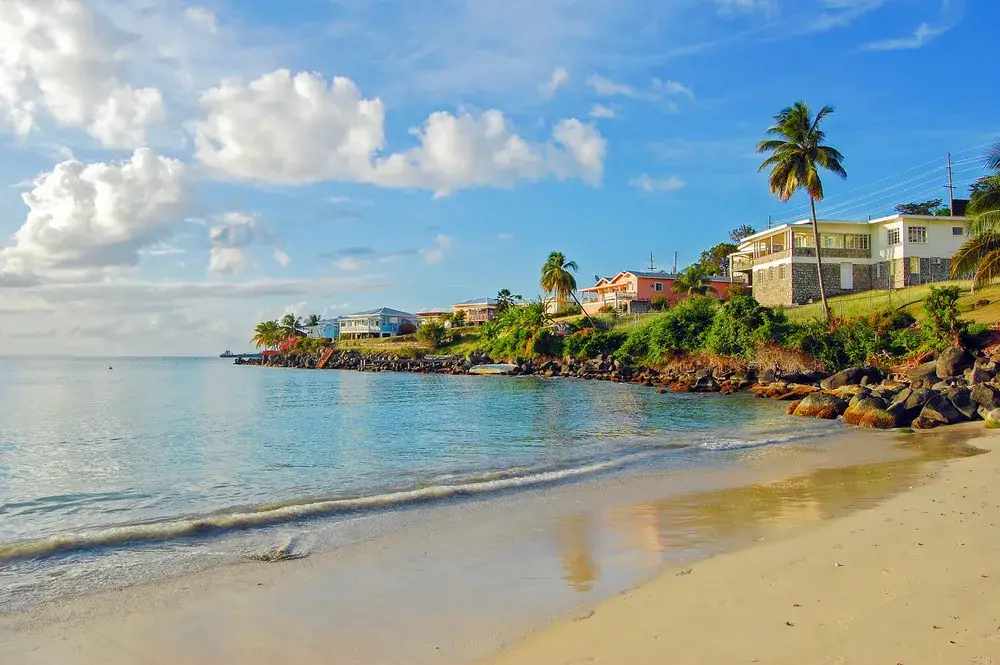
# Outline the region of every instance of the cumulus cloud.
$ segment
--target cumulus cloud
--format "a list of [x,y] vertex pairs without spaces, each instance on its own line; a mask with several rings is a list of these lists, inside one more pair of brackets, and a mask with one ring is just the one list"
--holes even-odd
[[544,98],[553,98],[559,88],[568,82],[569,78],[569,71],[564,67],[560,66],[555,68],[548,82],[538,87]]
[[589,116],[593,118],[599,118],[608,119],[616,117],[616,113],[614,109],[601,104],[593,104],[589,112]]
[[78,271],[136,265],[142,248],[159,243],[172,234],[183,220],[188,202],[188,190],[185,169],[178,161],[160,156],[147,148],[140,148],[124,163],[99,163],[84,164],[75,160],[60,162],[51,171],[38,176],[31,191],[23,193],[22,198],[29,210],[25,222],[15,234],[11,245],[0,249],[0,273],[39,274],[55,271]]
[[193,6],[185,9],[185,19],[196,27],[211,34],[218,34],[218,22],[215,14],[207,8],[199,6]]
[[[253,244],[272,244],[275,239],[267,229],[262,216],[256,212],[233,211],[224,213],[213,218],[208,233],[211,244],[208,269],[211,273],[232,275],[242,272],[247,266],[246,252]],[[279,266],[287,267],[291,259],[279,248],[275,248],[272,256]]]
[[599,75],[593,75],[587,78],[586,83],[596,94],[604,96],[616,96],[637,97],[638,93],[634,87],[627,84],[619,83]]
[[423,261],[430,265],[438,263],[445,259],[450,252],[453,244],[453,239],[449,236],[440,233],[435,240],[434,247],[427,249],[420,249],[419,253]]
[[[383,156],[385,111],[380,99],[364,99],[354,82],[337,76],[328,84],[321,75],[277,70],[247,84],[238,79],[229,79],[201,96],[204,117],[197,122],[195,132],[196,158],[222,175],[245,180],[290,185],[327,181],[363,182],[383,187],[429,189],[440,197],[462,188],[512,186],[516,181],[580,177],[590,184],[599,185],[606,145],[596,128],[573,119],[562,120],[554,129],[551,139],[543,143],[530,142],[518,135],[500,110],[489,110],[480,114],[437,112],[430,115],[419,128],[411,129],[419,144],[411,149]],[[592,161],[599,154],[602,163]]]
[[633,186],[647,193],[652,193],[662,191],[676,191],[682,189],[687,184],[682,180],[673,176],[661,179],[655,179],[644,173],[630,181]]
[[84,129],[108,148],[129,148],[143,145],[149,127],[163,120],[165,115],[162,93],[153,87],[136,88],[123,78],[127,63],[123,54],[127,38],[100,15],[95,14],[80,0],[4,0],[0,5],[0,41],[4,46],[0,61],[0,112],[13,132],[24,137],[37,127],[39,117],[44,114],[62,126]]

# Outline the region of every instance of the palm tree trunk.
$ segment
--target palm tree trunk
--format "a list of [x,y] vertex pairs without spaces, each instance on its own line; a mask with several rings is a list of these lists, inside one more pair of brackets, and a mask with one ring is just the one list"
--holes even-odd
[[811,217],[813,234],[815,247],[819,289],[822,305],[828,325],[832,324],[832,320],[831,311],[826,297],[823,279],[820,238],[814,198],[810,195]]
[[571,292],[571,296],[580,308],[585,317],[592,327],[596,329],[597,327],[595,322],[591,319],[590,315],[586,313],[581,303],[575,294],[575,292]]

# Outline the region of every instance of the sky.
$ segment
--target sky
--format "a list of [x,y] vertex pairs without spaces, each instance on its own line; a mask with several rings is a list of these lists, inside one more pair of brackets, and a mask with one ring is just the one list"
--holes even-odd
[[951,151],[958,194],[980,175],[985,146],[1000,137],[1000,88],[982,80],[992,61],[1000,4],[987,0],[471,0],[1,0],[0,10],[0,249],[0,355],[198,355],[247,350],[255,323],[291,312],[329,317],[381,306],[413,311],[493,294],[504,287],[527,298],[537,297],[540,265],[556,249],[579,264],[579,285],[628,269],[661,268],[684,267],[737,226],[803,218],[808,202],[800,197],[782,205],[770,195],[754,149],[776,112],[798,100],[837,107],[825,124],[830,143],[845,153],[846,182],[828,177],[820,217],[861,219],[886,214],[899,202],[947,197],[946,155]]

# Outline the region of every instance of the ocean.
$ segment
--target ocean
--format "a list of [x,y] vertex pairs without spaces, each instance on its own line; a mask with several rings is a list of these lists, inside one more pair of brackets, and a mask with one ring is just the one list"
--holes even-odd
[[[0,611],[104,588],[153,580],[246,558],[273,558],[335,548],[400,526],[408,509],[509,495],[606,474],[620,475],[734,464],[725,451],[804,440],[830,433],[837,424],[786,418],[783,404],[739,396],[660,394],[648,387],[583,380],[295,370],[239,366],[219,358],[3,358],[0,369]],[[362,529],[357,516],[385,515]]]

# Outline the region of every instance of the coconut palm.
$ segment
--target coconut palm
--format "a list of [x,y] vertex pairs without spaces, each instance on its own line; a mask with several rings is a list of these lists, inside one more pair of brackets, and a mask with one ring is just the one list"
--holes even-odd
[[304,336],[303,326],[301,317],[298,317],[291,313],[286,315],[281,319],[280,326],[285,338],[297,337]]
[[305,326],[309,327],[318,326],[320,323],[321,319],[320,315],[314,313],[309,315],[306,320]]
[[819,234],[815,203],[824,199],[824,192],[819,170],[825,169],[842,178],[846,178],[847,174],[842,165],[843,155],[836,149],[824,144],[826,136],[820,125],[825,118],[834,112],[834,107],[826,105],[814,117],[809,107],[801,100],[774,116],[774,124],[767,129],[766,134],[772,138],[758,142],[757,153],[771,153],[758,169],[758,173],[770,168],[769,184],[770,190],[781,202],[787,202],[800,189],[805,190],[809,196],[820,297],[828,323],[832,321],[823,283]]
[[672,291],[689,296],[703,296],[708,294],[711,290],[711,280],[708,271],[700,264],[692,264],[677,276],[672,287]]
[[977,288],[1000,278],[1000,141],[990,149],[985,159],[985,166],[994,173],[978,180],[971,188],[970,200],[966,214],[970,219],[967,239],[952,258],[951,263],[952,276],[957,278],[971,276],[973,280],[973,287]]
[[[548,294],[553,294],[557,302],[565,302],[571,297],[583,311],[582,305],[575,295],[577,284],[574,274],[579,268],[574,261],[568,261],[562,252],[552,251],[549,255],[541,270],[540,287]],[[594,325],[593,320],[584,312],[585,316],[590,324]]]
[[273,348],[280,342],[282,335],[282,331],[280,325],[276,320],[260,322],[255,328],[254,334],[251,340],[256,344],[257,348]]
[[513,295],[511,291],[505,288],[500,290],[497,294],[496,301],[496,311],[498,315],[516,304],[516,302],[523,300],[521,295]]

